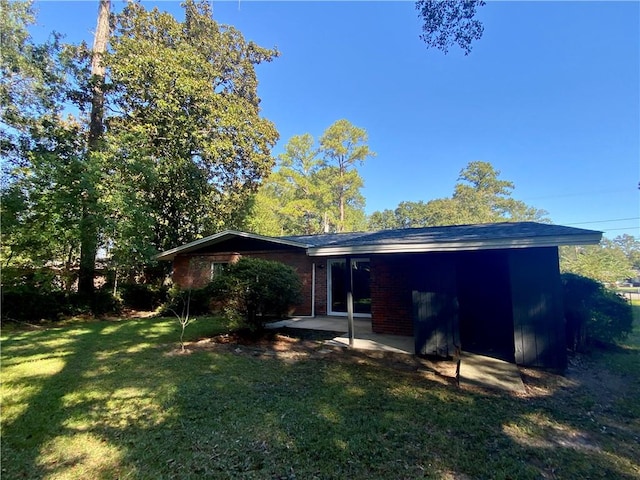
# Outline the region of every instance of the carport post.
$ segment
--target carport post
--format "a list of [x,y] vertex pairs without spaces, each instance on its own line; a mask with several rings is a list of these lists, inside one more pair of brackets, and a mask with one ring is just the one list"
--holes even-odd
[[354,329],[354,318],[353,311],[354,313],[353,296],[353,279],[351,261],[351,257],[346,257],[345,261],[346,269],[345,267],[346,282],[345,282],[347,293],[347,309],[348,325],[349,347],[353,349],[354,343],[354,338],[355,334]]
[[350,288],[347,292],[347,302],[348,324],[349,345],[352,349],[354,345],[354,327],[353,304],[353,294]]

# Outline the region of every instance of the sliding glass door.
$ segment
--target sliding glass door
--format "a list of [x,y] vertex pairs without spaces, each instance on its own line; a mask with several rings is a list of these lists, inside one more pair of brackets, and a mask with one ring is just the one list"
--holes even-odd
[[354,258],[349,261],[349,269],[347,272],[347,263],[345,259],[336,259],[328,261],[328,295],[329,315],[347,315],[347,288],[350,282],[352,287],[354,310],[354,315],[366,317],[370,317],[371,313],[370,265],[369,259],[363,258]]

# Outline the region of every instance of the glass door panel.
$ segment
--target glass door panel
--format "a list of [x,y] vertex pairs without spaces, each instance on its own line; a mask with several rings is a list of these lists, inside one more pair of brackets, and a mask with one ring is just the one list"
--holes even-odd
[[371,299],[370,276],[370,263],[368,259],[353,259],[351,262],[351,271],[353,291],[354,313],[361,314],[371,314]]
[[346,273],[346,261],[341,259],[328,260],[329,278],[328,292],[329,294],[329,315],[339,315],[347,313],[347,282],[351,282],[353,295],[354,310],[354,314],[360,316],[370,316],[371,312],[370,264],[369,259],[352,259],[350,262],[350,271]]
[[330,313],[347,313],[346,272],[345,273],[346,263],[344,260],[332,260],[329,262],[330,274]]

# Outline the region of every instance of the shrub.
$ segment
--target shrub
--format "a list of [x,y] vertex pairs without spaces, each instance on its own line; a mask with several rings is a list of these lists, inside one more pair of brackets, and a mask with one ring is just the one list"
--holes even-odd
[[154,310],[167,301],[168,291],[167,287],[159,287],[154,285],[131,283],[127,283],[119,286],[118,290],[124,306],[136,310]]
[[67,316],[82,314],[102,315],[108,313],[117,313],[120,309],[119,303],[108,290],[97,290],[92,298],[85,298],[74,292],[65,292],[57,290],[45,290],[32,285],[20,285],[16,286],[5,286],[2,290],[2,318],[7,320],[30,321],[50,320],[55,321]]
[[185,309],[188,302],[190,315],[203,315],[209,313],[212,296],[211,288],[208,286],[200,289],[184,290],[175,286],[167,292],[167,300],[162,309],[161,314],[168,315],[180,314]]
[[56,320],[63,314],[64,310],[65,300],[63,292],[53,292],[41,291],[36,288],[31,286],[21,285],[22,286],[8,287],[2,287],[2,320],[34,321],[43,320]]
[[606,288],[600,283],[590,278],[574,274],[566,273],[562,275],[564,294],[564,306],[567,325],[567,338],[568,346],[573,349],[580,349],[594,343],[611,343],[625,338],[632,330],[633,319],[632,308],[625,298]]
[[244,257],[237,262],[231,264],[214,278],[209,287],[213,299],[218,302],[228,316],[237,316],[242,317],[247,327],[253,330],[258,330],[262,329],[267,316],[283,316],[287,314],[291,306],[301,302],[301,283],[294,269],[280,262]]
[[102,315],[110,313],[118,313],[121,311],[122,305],[120,301],[112,294],[111,288],[102,288],[95,291],[93,297],[87,302],[83,302],[84,304],[89,306],[91,310],[87,313],[91,313],[94,315]]

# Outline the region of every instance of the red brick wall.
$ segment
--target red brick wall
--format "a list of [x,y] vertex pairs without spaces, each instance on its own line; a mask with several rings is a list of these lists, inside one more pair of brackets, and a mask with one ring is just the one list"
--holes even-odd
[[370,257],[371,273],[372,319],[372,328],[375,333],[413,336],[412,303],[410,281],[411,257],[396,255],[375,255]]
[[[291,266],[298,274],[302,284],[302,295],[303,299],[300,305],[296,305],[291,315],[311,315],[311,284],[313,259],[307,256],[305,252],[291,251],[257,251],[240,253],[231,252],[197,255],[178,255],[173,261],[173,282],[184,288],[200,288],[206,285],[210,280],[210,270],[212,262],[222,262],[231,263],[236,261],[243,255],[280,262]],[[326,314],[326,276],[323,284],[316,280],[316,285],[323,285],[325,311],[318,311],[316,306],[316,314]]]
[[184,255],[178,255],[173,262],[173,281],[182,288],[200,288],[205,286],[211,279],[211,262],[230,263],[235,262],[241,256],[236,253],[223,253],[221,254],[193,255],[186,254]]
[[[290,314],[295,315],[312,315],[311,299],[313,262],[316,264],[315,295],[315,315],[327,315],[327,257],[317,258],[308,257],[305,252],[289,251],[258,251],[239,253],[232,252],[200,255],[179,255],[174,260],[173,278],[175,283],[183,287],[200,288],[210,281],[210,262],[232,262],[244,255],[270,260],[280,261],[294,268],[301,279],[303,300]],[[372,329],[376,333],[413,336],[412,305],[408,271],[412,268],[411,257],[396,255],[374,255],[370,257],[371,265]]]
[[327,315],[327,267],[327,258],[315,258],[311,260],[316,263],[316,295],[315,311],[316,315]]

